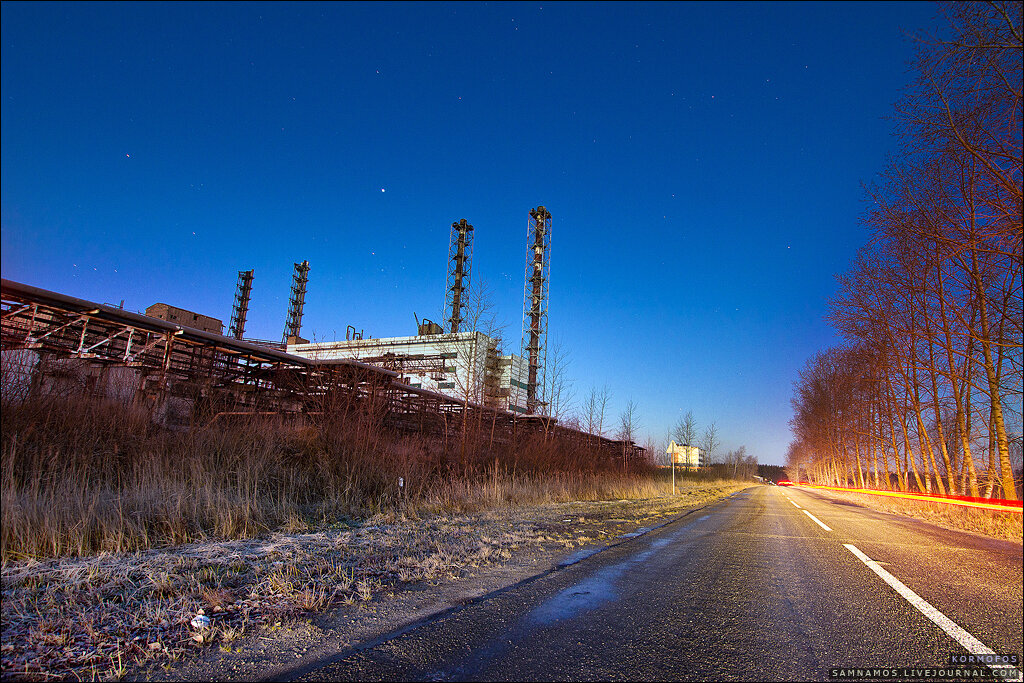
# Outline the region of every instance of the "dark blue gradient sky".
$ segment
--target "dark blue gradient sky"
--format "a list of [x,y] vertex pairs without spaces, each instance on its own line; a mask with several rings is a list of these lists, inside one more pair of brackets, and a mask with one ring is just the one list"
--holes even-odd
[[905,83],[913,45],[903,34],[929,28],[937,7],[929,3],[382,4],[32,4],[4,2],[2,10],[2,269],[6,278],[139,311],[158,300],[229,320],[237,270],[256,269],[247,336],[281,338],[293,261],[310,260],[311,270],[303,332],[318,340],[342,338],[349,323],[375,337],[413,334],[413,313],[437,319],[443,302],[449,225],[464,217],[477,227],[473,278],[487,280],[513,349],[519,346],[528,210],[542,203],[553,213],[550,343],[565,349],[578,400],[594,386],[609,386],[615,416],[630,398],[638,403],[642,433],[661,439],[680,414],[692,408],[700,426],[716,420],[725,451],[743,444],[763,462],[782,463],[788,442],[791,384],[808,356],[834,339],[822,317],[835,280],[868,237],[857,221],[864,207],[861,183],[870,181],[896,149],[887,116]]

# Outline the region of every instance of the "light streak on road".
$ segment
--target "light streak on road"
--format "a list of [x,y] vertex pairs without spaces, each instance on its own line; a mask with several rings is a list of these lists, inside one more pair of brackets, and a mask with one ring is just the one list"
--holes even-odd
[[938,503],[1015,513],[1022,513],[1024,509],[1024,504],[1020,501],[978,499],[965,496],[943,496],[915,493],[909,493],[857,488],[849,488],[810,484],[801,481],[798,485],[802,487],[865,494],[911,499],[920,501]]

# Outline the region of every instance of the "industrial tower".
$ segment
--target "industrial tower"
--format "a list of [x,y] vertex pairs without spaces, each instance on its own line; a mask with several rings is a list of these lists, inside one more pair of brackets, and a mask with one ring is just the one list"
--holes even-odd
[[463,219],[457,222],[453,222],[451,228],[445,309],[449,312],[449,331],[457,334],[463,321],[462,310],[466,305],[465,295],[470,286],[472,253],[473,247],[473,226]]
[[306,288],[310,268],[308,262],[304,260],[303,262],[294,264],[294,271],[288,315],[283,336],[284,343],[300,343],[300,334]]
[[228,334],[238,340],[243,338],[247,315],[251,294],[254,270],[239,271],[233,308]]
[[551,214],[543,205],[529,211],[526,276],[524,291],[522,355],[528,360],[527,413],[546,412],[545,389],[545,369],[548,291],[550,262]]

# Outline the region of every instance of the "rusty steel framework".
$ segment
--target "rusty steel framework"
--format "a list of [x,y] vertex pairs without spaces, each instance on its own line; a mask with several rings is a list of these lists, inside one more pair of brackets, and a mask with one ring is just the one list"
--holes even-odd
[[294,270],[288,314],[282,340],[285,344],[292,338],[298,340],[300,336],[306,290],[310,268],[308,262],[304,260],[303,262],[294,264]]
[[[520,415],[408,385],[395,370],[347,359],[321,360],[300,357],[266,346],[208,332],[3,279],[0,288],[0,348],[2,355],[0,378],[4,404],[70,388],[95,400],[121,400],[147,409],[164,424],[199,425],[237,417],[272,416],[299,420],[354,412],[373,416],[381,427],[404,433],[447,439],[467,424],[486,424],[495,442],[518,443],[537,435],[585,443],[597,456],[622,459],[623,442],[598,437],[534,416]],[[631,443],[626,446],[635,458],[643,457],[643,450]],[[406,359],[413,364],[430,359]]]
[[522,354],[528,361],[527,411],[531,414],[547,412],[545,374],[548,295],[550,266],[551,214],[543,205],[530,210],[527,237],[527,259],[524,292]]
[[451,228],[445,309],[449,312],[449,332],[458,333],[464,320],[462,312],[466,305],[465,296],[470,286],[472,261],[473,241],[473,226],[463,219],[457,222],[453,222]]
[[251,294],[254,275],[254,270],[238,271],[238,279],[229,330],[229,335],[237,339],[243,339]]

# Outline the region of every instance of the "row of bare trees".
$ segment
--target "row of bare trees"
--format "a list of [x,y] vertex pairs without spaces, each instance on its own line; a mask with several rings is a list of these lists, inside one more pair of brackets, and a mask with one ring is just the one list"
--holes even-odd
[[698,437],[698,428],[696,419],[692,411],[688,411],[685,415],[681,416],[670,431],[669,437],[675,440],[678,444],[698,447],[703,454],[706,464],[714,464],[717,449],[721,444],[716,423],[712,422],[707,425],[702,434]]
[[1022,373],[1022,51],[1020,3],[966,2],[941,5],[942,35],[922,38],[914,63],[915,79],[896,108],[895,120],[902,150],[868,192],[870,207],[864,220],[873,237],[859,254],[851,270],[839,277],[840,290],[831,303],[830,319],[846,341],[841,347],[824,351],[809,360],[795,387],[792,443],[788,463],[791,475],[829,483],[1018,498],[1013,469],[1020,466]]

